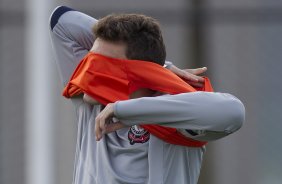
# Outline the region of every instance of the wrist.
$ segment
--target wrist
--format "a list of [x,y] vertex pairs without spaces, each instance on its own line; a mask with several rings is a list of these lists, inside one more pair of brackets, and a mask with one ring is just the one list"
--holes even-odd
[[170,61],[165,61],[164,67],[167,69],[170,69],[173,65],[174,64]]
[[115,101],[117,102],[113,103],[113,113],[115,117],[119,117],[117,106],[117,105],[119,102],[120,101]]

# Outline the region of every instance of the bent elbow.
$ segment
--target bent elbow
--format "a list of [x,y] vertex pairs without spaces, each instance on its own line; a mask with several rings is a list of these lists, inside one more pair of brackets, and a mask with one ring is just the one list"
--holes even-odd
[[59,6],[55,8],[51,14],[51,15],[49,19],[49,23],[51,31],[52,31],[55,26],[58,22],[59,18],[65,13],[69,11],[73,11],[74,10],[70,8],[65,6]]
[[225,131],[231,134],[232,133],[236,132],[238,130],[242,127],[245,120],[245,108],[243,104],[240,100],[236,98],[237,99],[233,100],[232,105],[230,108],[228,115],[226,118],[228,118],[226,122],[228,122]]

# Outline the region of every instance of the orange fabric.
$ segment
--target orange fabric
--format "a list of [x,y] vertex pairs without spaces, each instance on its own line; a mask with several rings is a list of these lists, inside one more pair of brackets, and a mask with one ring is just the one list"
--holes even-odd
[[[126,60],[111,58],[95,53],[89,52],[82,60],[74,72],[69,82],[63,92],[63,96],[69,98],[84,93],[89,95],[104,105],[114,102],[128,99],[130,94],[134,91],[141,88],[146,88],[170,94],[176,94],[190,92],[194,92],[199,90],[204,91],[213,91],[209,79],[205,77],[205,83],[203,89],[195,89],[173,73],[159,65],[148,61],[130,60]],[[197,141],[186,137],[181,134],[174,128],[165,127],[157,125],[142,125],[143,128],[147,130],[152,134],[168,143],[185,146],[196,147],[200,147],[206,144],[206,142]]]

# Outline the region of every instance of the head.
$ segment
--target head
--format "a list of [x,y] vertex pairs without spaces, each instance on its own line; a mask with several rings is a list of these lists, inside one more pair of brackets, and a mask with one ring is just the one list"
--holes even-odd
[[153,62],[158,64],[163,65],[165,61],[166,55],[165,45],[164,44],[160,27],[157,21],[150,17],[144,15],[134,14],[120,14],[116,15],[109,15],[99,20],[95,25],[93,29],[94,34],[99,42],[102,40],[102,42],[106,42],[114,46],[119,46],[124,49],[117,49],[117,51],[124,51],[124,55],[127,59],[136,60],[141,60]]
[[[140,60],[152,62],[160,65],[164,65],[166,54],[165,46],[163,40],[161,30],[158,22],[154,19],[150,17],[144,15],[134,14],[120,14],[116,15],[109,15],[101,19],[95,24],[93,28],[93,32],[96,37],[92,50],[93,51],[100,54],[115,58],[124,59],[136,60]],[[137,91],[130,96],[132,97],[149,96],[153,92],[147,89],[143,89]]]

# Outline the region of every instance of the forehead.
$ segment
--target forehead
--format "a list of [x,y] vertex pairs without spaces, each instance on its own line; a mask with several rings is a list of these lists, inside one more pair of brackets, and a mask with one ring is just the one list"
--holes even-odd
[[126,44],[125,44],[121,42],[112,42],[104,40],[100,38],[97,38],[95,41],[91,50],[92,51],[96,53],[104,55],[109,57],[123,59],[127,59],[126,54]]

